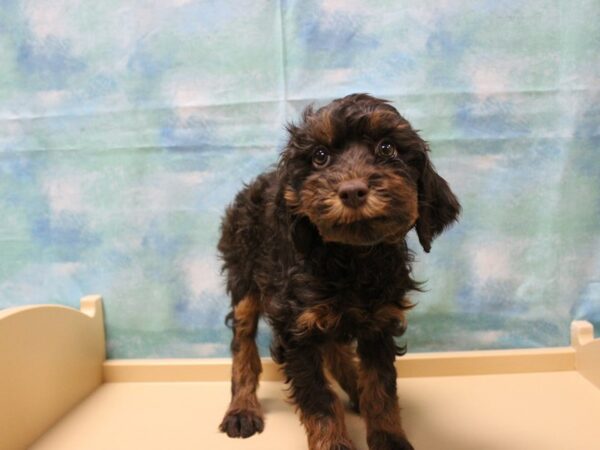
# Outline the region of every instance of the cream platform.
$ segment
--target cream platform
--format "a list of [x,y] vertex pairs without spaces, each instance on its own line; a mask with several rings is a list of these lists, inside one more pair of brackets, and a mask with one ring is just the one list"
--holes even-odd
[[[243,440],[231,440],[216,430],[229,399],[230,360],[105,360],[104,323],[100,296],[90,296],[81,299],[81,311],[59,306],[44,305],[9,309],[0,312],[0,450],[34,449],[39,450],[192,450],[306,450],[306,439],[292,406],[286,402],[280,374],[274,364],[266,359],[259,395],[265,412],[266,426],[262,434]],[[600,450],[600,339],[593,340],[593,328],[588,322],[572,322],[572,347],[526,350],[492,351],[406,355],[397,362],[399,392],[407,431],[417,450]],[[358,416],[348,412],[346,417],[351,436],[359,449],[366,449],[364,425]]]

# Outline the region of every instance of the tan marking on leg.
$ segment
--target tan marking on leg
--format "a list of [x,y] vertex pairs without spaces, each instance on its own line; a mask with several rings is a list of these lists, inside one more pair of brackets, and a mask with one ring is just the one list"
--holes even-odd
[[251,336],[256,332],[258,317],[260,313],[260,305],[258,299],[248,296],[241,300],[234,308],[234,323],[236,336],[241,338]]
[[324,348],[323,353],[325,364],[327,368],[338,382],[342,388],[348,395],[353,407],[357,408],[359,403],[358,392],[358,378],[357,367],[355,361],[355,353],[349,344],[339,344],[333,343]]
[[361,366],[359,373],[359,381],[361,413],[365,419],[367,427],[367,434],[378,431],[386,432],[394,435],[405,436],[401,422],[400,411],[397,394],[389,395],[380,379],[378,372],[375,368],[366,368]]
[[337,396],[333,406],[334,412],[334,416],[314,416],[304,415],[301,410],[301,421],[304,425],[307,432],[307,437],[310,450],[330,450],[338,445],[344,445],[349,449],[355,449],[354,445],[347,435],[346,425],[345,427],[343,407]]
[[256,334],[260,309],[258,299],[248,296],[238,303],[234,309],[234,322],[235,332],[234,341],[238,348],[234,351],[232,369],[232,382],[237,389],[237,396],[234,400],[242,402],[249,401],[248,396],[255,396],[259,375],[262,371],[262,367],[255,341]]
[[[255,340],[260,309],[258,299],[251,297],[245,297],[234,307],[234,336],[232,346],[233,351],[232,372],[232,398],[224,419],[221,425],[221,431],[230,432],[226,429],[232,425],[227,417],[238,414],[250,415],[257,418],[261,425],[255,431],[262,431],[262,423],[263,417],[256,393],[262,367]],[[238,436],[236,431],[232,436]]]

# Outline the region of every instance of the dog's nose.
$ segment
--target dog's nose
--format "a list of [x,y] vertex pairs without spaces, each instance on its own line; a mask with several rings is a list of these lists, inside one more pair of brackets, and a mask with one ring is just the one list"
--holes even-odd
[[357,208],[361,206],[366,202],[368,191],[368,187],[366,183],[357,179],[346,181],[341,183],[338,189],[338,194],[344,205],[353,208]]

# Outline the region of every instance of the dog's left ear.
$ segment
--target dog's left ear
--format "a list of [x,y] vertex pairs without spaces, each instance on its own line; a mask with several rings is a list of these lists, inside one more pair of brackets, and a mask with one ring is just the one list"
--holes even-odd
[[[282,231],[286,232],[296,251],[307,258],[311,251],[321,239],[316,226],[305,216],[295,212],[297,200],[291,189],[287,189],[287,171],[284,163],[281,163],[277,173],[279,186],[275,198],[274,205],[276,218]],[[291,206],[286,199],[285,191],[293,193],[288,199],[291,202]]]
[[[431,243],[437,235],[441,233],[448,227],[457,220],[461,210],[461,206],[445,180],[437,173],[425,152],[425,159],[418,185],[418,207],[419,217],[416,223],[416,231],[421,245],[426,253],[430,252],[431,247]],[[425,151],[428,151],[426,144]]]

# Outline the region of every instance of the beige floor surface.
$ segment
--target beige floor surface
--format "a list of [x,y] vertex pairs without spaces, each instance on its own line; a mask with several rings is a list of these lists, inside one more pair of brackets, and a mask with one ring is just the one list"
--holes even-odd
[[[417,450],[600,450],[600,391],[577,373],[567,372],[416,378],[399,379],[399,391],[406,430]],[[282,384],[278,382],[262,382],[259,393],[266,417],[265,431],[248,439],[230,439],[216,430],[229,399],[229,382],[205,382],[137,383],[105,383],[32,446],[36,450],[257,450],[306,450],[306,439],[292,406],[286,402]],[[366,449],[364,425],[357,415],[347,412],[346,418],[352,439],[360,450]]]

